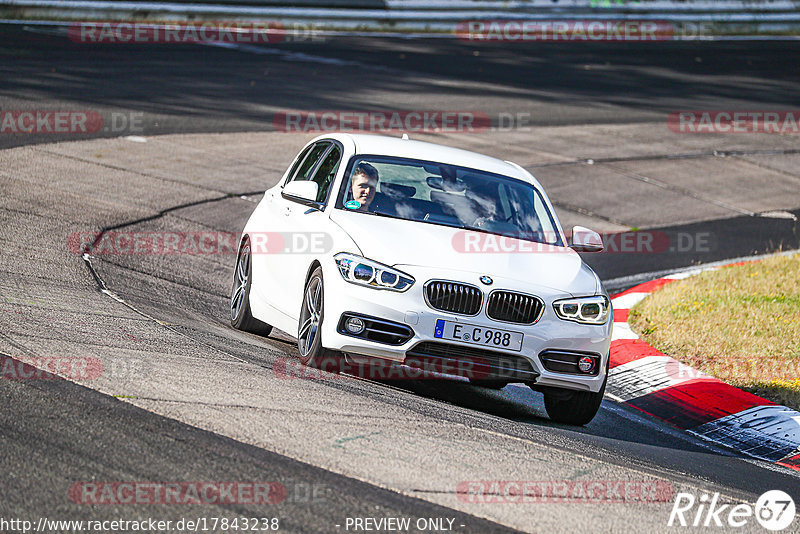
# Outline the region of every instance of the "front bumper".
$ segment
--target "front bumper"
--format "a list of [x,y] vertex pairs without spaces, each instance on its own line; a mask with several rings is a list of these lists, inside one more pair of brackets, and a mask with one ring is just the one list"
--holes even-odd
[[[443,344],[455,346],[454,352],[458,353],[458,348],[490,351],[480,355],[487,362],[498,356],[503,366],[512,367],[511,371],[520,371],[518,358],[528,363],[530,372],[511,374],[511,381],[534,382],[538,385],[596,392],[602,387],[609,352],[612,323],[610,317],[605,325],[585,325],[559,319],[552,308],[552,301],[573,296],[567,291],[558,291],[529,284],[523,285],[515,280],[496,278],[492,286],[480,287],[486,296],[493,289],[504,289],[536,295],[544,301],[545,309],[540,319],[532,325],[511,324],[492,320],[485,313],[485,300],[479,313],[472,317],[436,310],[427,305],[423,293],[423,285],[428,279],[442,278],[441,273],[426,268],[405,266],[401,269],[416,278],[416,283],[403,293],[360,286],[344,281],[334,265],[323,266],[326,292],[322,336],[324,347],[352,354],[381,358],[399,363],[411,364],[435,344],[437,352]],[[486,328],[519,332],[524,335],[520,351],[484,347],[435,337],[435,327],[438,319]],[[414,335],[401,344],[380,343],[340,333],[340,319],[344,313],[356,313],[408,326]],[[554,352],[596,355],[598,363],[596,374],[588,375],[552,371],[546,368],[541,357]],[[446,275],[449,280],[480,286],[477,273],[451,272]]]

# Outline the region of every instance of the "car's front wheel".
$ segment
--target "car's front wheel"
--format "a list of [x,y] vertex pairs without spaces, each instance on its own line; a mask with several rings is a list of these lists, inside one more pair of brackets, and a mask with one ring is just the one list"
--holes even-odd
[[251,247],[248,239],[241,244],[233,277],[233,283],[231,293],[230,309],[231,325],[237,329],[265,336],[271,334],[272,326],[253,317],[250,308],[250,293],[252,282],[252,270]]
[[318,266],[311,275],[305,287],[301,308],[298,332],[298,347],[301,362],[305,365],[333,373],[338,373],[342,368],[343,356],[338,352],[326,349],[322,346],[321,329],[324,318],[324,286],[322,268]]
[[579,425],[588,424],[595,416],[599,410],[605,390],[607,379],[607,374],[599,392],[579,391],[571,391],[558,388],[548,388],[543,391],[545,408],[548,414],[553,421],[566,424]]

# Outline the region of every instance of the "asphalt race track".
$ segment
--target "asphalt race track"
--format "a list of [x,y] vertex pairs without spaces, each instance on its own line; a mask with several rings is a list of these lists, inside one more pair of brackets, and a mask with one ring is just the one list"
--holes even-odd
[[[96,255],[87,262],[67,245],[75,232],[239,232],[265,189],[274,184],[301,145],[317,133],[273,131],[275,113],[294,110],[475,110],[493,118],[492,128],[482,132],[420,133],[411,136],[488,153],[523,164],[544,184],[566,228],[579,223],[607,233],[641,228],[668,242],[664,248],[585,256],[612,290],[631,286],[638,275],[760,253],[799,248],[800,150],[797,134],[675,134],[666,125],[668,113],[679,110],[789,110],[800,105],[800,46],[784,41],[486,45],[442,40],[338,38],[329,41],[232,48],[192,45],[89,45],[72,42],[56,28],[0,25],[0,111],[90,110],[120,127],[91,133],[0,133],[0,354],[4,366],[32,358],[82,357],[101,362],[103,372],[84,380],[0,380],[0,518],[102,519],[278,517],[283,532],[347,532],[347,518],[448,518],[457,532],[668,532],[692,530],[666,527],[675,492],[719,494],[722,503],[754,502],[766,490],[782,489],[800,503],[800,478],[794,472],[751,460],[695,439],[608,398],[592,423],[579,429],[549,422],[539,394],[511,384],[499,392],[455,382],[353,379],[317,374],[309,379],[295,379],[296,347],[283,332],[264,339],[230,329],[226,318],[234,255]],[[85,482],[172,482],[277,482],[287,489],[286,499],[274,504],[86,504],[70,489]],[[671,487],[668,499],[612,499],[601,503],[475,503],[457,491],[464,482],[493,480],[561,482],[588,481],[661,484]],[[525,118],[508,129],[496,121],[499,115]],[[738,531],[762,531],[755,523]]]

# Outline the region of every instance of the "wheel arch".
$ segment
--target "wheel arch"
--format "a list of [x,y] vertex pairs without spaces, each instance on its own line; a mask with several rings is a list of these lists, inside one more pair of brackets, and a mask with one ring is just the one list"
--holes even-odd
[[303,287],[305,288],[307,285],[313,272],[315,271],[317,267],[322,267],[321,263],[318,259],[314,259],[311,263],[308,268]]
[[242,233],[237,245],[236,256],[237,260],[242,248],[242,247],[245,242],[250,240],[250,238],[249,233],[244,232],[246,233]]

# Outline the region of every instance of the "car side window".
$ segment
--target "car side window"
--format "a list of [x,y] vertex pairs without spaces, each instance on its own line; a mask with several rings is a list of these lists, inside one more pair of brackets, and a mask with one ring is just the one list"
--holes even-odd
[[299,180],[309,180],[313,170],[330,145],[330,141],[323,141],[317,143],[311,147],[311,149],[297,170],[287,182]]
[[312,180],[318,184],[317,202],[324,202],[327,197],[328,191],[332,183],[340,163],[342,154],[341,150],[338,146],[334,145],[319,167]]
[[306,157],[313,147],[315,145],[309,145],[297,156],[290,170],[287,174],[287,176],[283,185],[284,185],[290,181],[297,171],[299,167],[304,161]]

